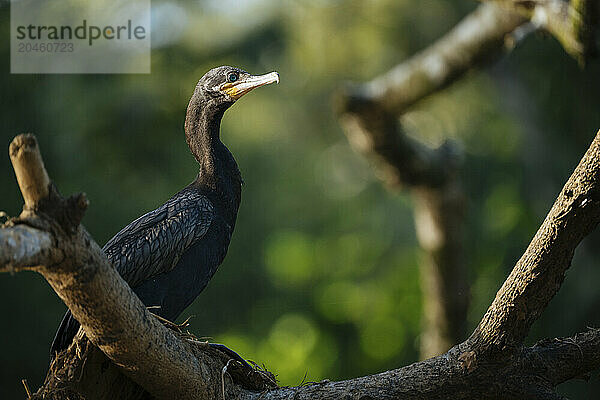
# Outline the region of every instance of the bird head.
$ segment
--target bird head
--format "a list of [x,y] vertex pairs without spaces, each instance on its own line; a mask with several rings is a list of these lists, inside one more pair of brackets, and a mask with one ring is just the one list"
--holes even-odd
[[187,108],[185,123],[185,130],[186,140],[193,154],[200,163],[211,162],[206,156],[215,142],[215,139],[220,140],[220,122],[225,110],[247,93],[256,88],[273,83],[279,83],[279,73],[273,72],[263,75],[252,75],[238,67],[222,66],[210,70],[199,80]]
[[210,98],[212,102],[220,103],[226,105],[230,105],[247,93],[256,88],[273,83],[279,83],[279,75],[276,71],[262,75],[252,75],[245,71],[236,67],[224,66],[210,69],[199,81],[196,90],[201,90],[205,96]]

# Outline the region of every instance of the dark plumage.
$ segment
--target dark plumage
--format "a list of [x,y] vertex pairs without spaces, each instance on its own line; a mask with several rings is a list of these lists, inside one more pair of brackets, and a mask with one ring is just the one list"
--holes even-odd
[[[223,66],[208,71],[199,81],[188,106],[185,123],[185,133],[188,146],[199,164],[199,173],[194,181],[158,208],[140,217],[121,230],[104,246],[103,250],[116,269],[146,306],[160,306],[152,312],[173,321],[198,295],[205,287],[225,257],[234,228],[240,202],[242,179],[235,159],[220,139],[220,122],[225,111],[239,98],[254,88],[279,81],[277,72],[255,77],[238,68]],[[67,310],[54,339],[51,349],[52,358],[58,352],[68,347],[80,325]]]

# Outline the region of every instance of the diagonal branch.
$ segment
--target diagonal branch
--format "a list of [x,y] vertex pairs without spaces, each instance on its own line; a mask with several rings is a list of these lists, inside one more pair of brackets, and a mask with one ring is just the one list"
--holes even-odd
[[[0,231],[0,249],[2,253],[0,271],[34,269],[43,275],[80,323],[89,339],[126,375],[157,398],[201,399],[215,399],[220,393],[221,373],[228,359],[203,343],[184,341],[152,316],[110,263],[100,248],[79,222],[80,218],[74,219],[67,216],[82,215],[87,203],[79,195],[65,201],[56,191],[47,177],[35,138],[31,135],[16,137],[11,146],[11,159],[16,170],[20,187],[26,201],[25,212],[18,218],[12,219]],[[234,394],[239,392],[240,386],[231,386]]]
[[506,39],[517,28],[528,21],[520,15],[493,4],[482,4],[474,11],[468,15],[449,32],[431,45],[386,73],[350,93],[352,103],[357,103],[355,107],[349,107],[349,111],[357,112],[356,106],[373,105],[394,115],[399,115],[421,99],[444,88],[458,79],[466,72],[484,64],[499,55],[506,47]]
[[[324,382],[299,388],[282,388],[269,391],[262,399],[293,399],[342,398],[349,394],[378,399],[518,399],[529,398],[560,399],[554,390],[556,385],[570,379],[584,375],[600,367],[600,330],[593,330],[573,337],[543,341],[530,348],[521,348],[522,337],[559,288],[565,271],[569,267],[575,247],[600,221],[600,132],[598,132],[590,147],[560,194],[540,230],[498,294],[472,337],[442,355],[395,370],[375,375],[338,382]],[[510,293],[522,293],[520,297],[510,297]]]
[[575,249],[583,238],[591,232],[600,221],[600,130],[585,155],[559,195],[548,215],[525,252],[505,282],[471,338],[477,346],[485,350],[502,351],[521,345],[531,326],[539,317],[552,297],[557,293],[563,281],[565,273],[570,266]]
[[336,98],[336,107],[349,142],[359,152],[374,160],[380,177],[389,187],[406,186],[440,187],[455,173],[456,155],[453,149],[447,146],[434,150],[406,136],[397,121],[398,117],[412,105],[429,95],[443,89],[472,69],[482,65],[505,50],[505,39],[526,20],[518,14],[509,12],[493,4],[483,4],[459,23],[455,28],[426,49],[377,78],[362,85],[347,86]]

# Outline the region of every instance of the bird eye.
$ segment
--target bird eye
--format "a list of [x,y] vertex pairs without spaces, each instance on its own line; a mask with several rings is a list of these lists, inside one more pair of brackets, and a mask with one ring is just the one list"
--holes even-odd
[[238,80],[239,77],[237,73],[233,72],[232,72],[228,74],[228,81],[232,83]]

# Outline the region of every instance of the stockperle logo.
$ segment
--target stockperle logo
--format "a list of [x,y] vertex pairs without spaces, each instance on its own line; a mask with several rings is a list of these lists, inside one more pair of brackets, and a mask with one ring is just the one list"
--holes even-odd
[[150,0],[11,0],[11,73],[150,73]]

